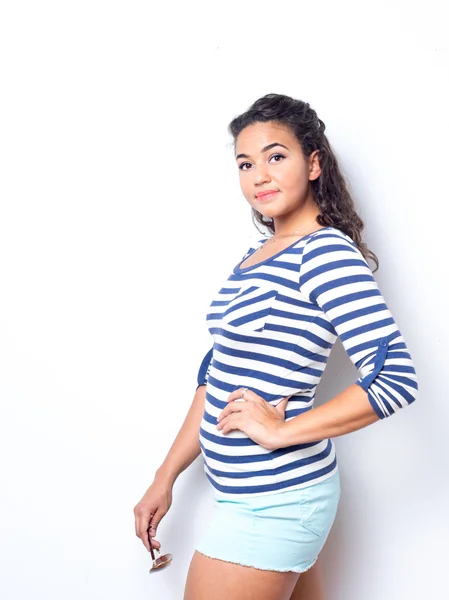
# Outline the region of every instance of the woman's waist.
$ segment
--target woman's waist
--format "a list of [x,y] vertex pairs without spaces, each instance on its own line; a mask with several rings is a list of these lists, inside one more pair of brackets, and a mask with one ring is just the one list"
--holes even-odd
[[334,451],[334,445],[331,438],[269,450],[263,447],[242,432],[230,432],[226,434],[217,435],[211,434],[201,426],[199,434],[199,444],[204,458],[211,467],[226,473],[251,472],[255,474],[275,468],[289,468],[293,463],[297,468],[328,458]]

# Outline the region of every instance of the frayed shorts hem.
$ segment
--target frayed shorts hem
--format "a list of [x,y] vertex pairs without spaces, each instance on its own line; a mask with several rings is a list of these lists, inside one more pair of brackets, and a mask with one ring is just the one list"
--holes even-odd
[[318,557],[313,560],[309,565],[304,568],[298,567],[285,568],[273,567],[264,567],[253,565],[248,563],[240,562],[233,560],[226,559],[216,556],[212,556],[203,552],[200,548],[196,548],[197,551],[206,557],[242,566],[254,568],[259,570],[281,572],[294,572],[300,574],[305,572],[309,570],[317,561]]

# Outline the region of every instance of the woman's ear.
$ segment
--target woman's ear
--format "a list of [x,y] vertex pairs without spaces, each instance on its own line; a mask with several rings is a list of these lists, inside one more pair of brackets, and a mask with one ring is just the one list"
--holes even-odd
[[318,178],[321,174],[321,169],[319,159],[319,149],[313,151],[309,157],[309,180],[314,180]]

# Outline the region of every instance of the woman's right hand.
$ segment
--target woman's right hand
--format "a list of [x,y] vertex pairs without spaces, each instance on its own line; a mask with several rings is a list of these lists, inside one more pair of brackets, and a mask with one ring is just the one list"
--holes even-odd
[[170,508],[172,501],[172,485],[156,478],[147,490],[141,499],[134,508],[135,526],[136,536],[140,538],[148,551],[150,551],[148,539],[148,528],[151,522],[150,534],[152,544],[155,549],[159,549],[161,545],[156,539],[153,539],[156,534],[158,525]]

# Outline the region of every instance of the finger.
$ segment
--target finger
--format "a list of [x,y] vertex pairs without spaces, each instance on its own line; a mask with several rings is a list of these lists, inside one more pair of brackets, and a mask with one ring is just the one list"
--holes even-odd
[[217,417],[217,422],[220,422],[225,418],[231,414],[235,412],[241,412],[245,410],[248,410],[248,407],[243,403],[237,403],[237,404],[233,402],[223,409],[222,413]]
[[[234,398],[234,401],[240,400],[249,403],[258,403],[262,404],[266,402],[266,400],[257,394],[253,391],[249,389],[243,388],[242,387],[239,391],[238,398]],[[242,391],[244,391],[244,398],[241,398]]]
[[154,513],[144,513],[140,515],[138,523],[138,536],[142,541],[147,550],[150,551],[148,536],[150,535],[153,543],[153,539],[157,532],[157,527],[160,520],[158,516],[158,510]]
[[233,402],[227,407],[223,411],[221,415],[217,419],[218,424],[222,423],[224,419],[234,414],[246,412],[250,410],[250,406],[246,403],[237,403],[237,404]]
[[152,538],[156,535],[158,526],[161,519],[162,519],[162,515],[157,508],[155,512],[151,517],[149,526],[150,528],[150,534]]
[[291,395],[280,399],[276,401],[276,404],[270,404],[276,408],[277,406],[281,405],[281,406],[286,404],[291,397]]
[[[148,529],[146,533],[147,535],[146,539],[148,540],[148,535],[151,539],[151,543],[153,547],[153,549],[159,549],[161,545],[160,542],[155,539],[157,525],[155,525],[152,520],[151,524],[148,525]],[[154,520],[154,517],[151,518]]]
[[160,542],[156,540],[156,539],[152,537],[151,540],[151,544],[152,542],[153,549],[155,549],[159,550],[161,547],[161,546]]
[[138,518],[137,527],[137,535],[141,540],[148,552],[150,551],[150,548],[148,538],[148,534],[149,522],[148,517],[144,515],[140,515]]
[[282,414],[285,414],[285,410],[289,399],[289,397],[288,397],[280,400],[274,407],[279,412]]
[[152,514],[151,509],[147,506],[149,505],[145,506],[140,503],[134,508],[135,522],[135,530],[136,536],[141,537],[141,533],[143,524],[148,524],[151,518]]
[[151,539],[151,544],[154,550],[155,549],[160,549],[161,545],[159,541],[155,539],[155,537],[151,534],[151,530],[149,528],[145,533],[144,540],[144,544],[148,552],[150,552],[150,547],[148,538],[150,535]]
[[243,390],[239,388],[239,389],[233,391],[228,397],[226,401],[229,402],[233,401],[237,399],[242,399],[241,396],[241,394]]
[[[227,400],[228,402],[234,400],[247,401],[252,394],[256,395],[251,390],[244,387],[240,387],[242,388],[238,388],[232,392],[229,396]],[[242,398],[242,392],[246,392],[244,394],[244,398]]]
[[225,421],[221,423],[222,430],[221,428],[221,430],[223,434],[229,433],[231,431],[240,429],[239,425],[241,424],[240,414],[234,414],[229,416],[228,416]]

